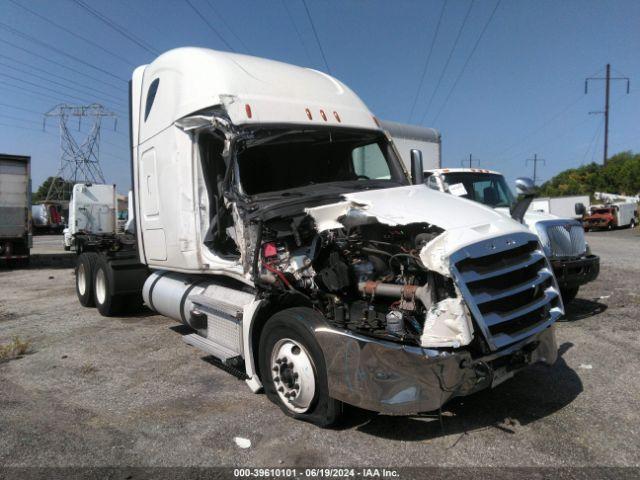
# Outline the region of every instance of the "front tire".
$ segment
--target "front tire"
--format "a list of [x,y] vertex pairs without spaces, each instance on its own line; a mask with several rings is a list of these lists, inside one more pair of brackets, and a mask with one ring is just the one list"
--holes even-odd
[[342,412],[342,403],[329,397],[327,372],[323,354],[311,330],[311,316],[319,315],[309,308],[290,308],[277,313],[268,320],[261,334],[259,346],[259,368],[266,395],[272,402],[278,405],[285,414],[294,418],[312,423],[321,427],[329,427],[337,422]]
[[98,257],[97,253],[89,252],[78,256],[75,269],[76,287],[76,291],[78,299],[81,305],[85,307],[94,307],[93,280],[95,267]]
[[102,316],[110,317],[119,314],[122,309],[123,300],[121,296],[115,294],[113,271],[106,259],[100,257],[97,262],[94,272],[93,281],[93,296],[95,305]]

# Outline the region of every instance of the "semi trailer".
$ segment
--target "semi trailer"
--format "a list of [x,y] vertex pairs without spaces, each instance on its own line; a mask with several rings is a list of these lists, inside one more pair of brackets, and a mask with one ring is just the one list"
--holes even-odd
[[0,261],[6,265],[23,266],[28,264],[32,245],[32,232],[30,212],[31,208],[30,156],[0,154]]
[[95,305],[103,315],[113,315],[142,296],[146,306],[191,328],[182,339],[235,369],[253,392],[263,391],[285,414],[326,427],[338,420],[344,403],[387,414],[401,415],[434,410],[452,398],[496,386],[534,362],[553,364],[558,356],[553,323],[564,313],[559,288],[539,240],[524,226],[484,206],[429,189],[423,184],[420,151],[414,150],[410,176],[394,144],[359,97],[342,82],[324,73],[269,60],[199,48],[178,48],[135,70],[130,85],[134,233],[95,237],[78,257],[75,286],[82,305]]
[[117,206],[115,185],[83,183],[73,185],[69,207],[69,224],[63,231],[63,249],[68,250],[82,250],[83,241],[91,235],[115,235],[117,231],[116,224],[116,214]]

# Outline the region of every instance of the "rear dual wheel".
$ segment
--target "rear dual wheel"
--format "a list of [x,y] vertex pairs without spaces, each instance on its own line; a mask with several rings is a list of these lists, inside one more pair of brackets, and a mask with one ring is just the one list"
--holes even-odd
[[93,278],[95,267],[98,257],[97,253],[89,252],[78,256],[75,269],[76,287],[77,296],[81,305],[85,307],[95,307],[94,296]]
[[76,291],[80,304],[86,307],[96,307],[102,316],[112,316],[121,312],[124,302],[124,297],[120,295],[115,295],[114,273],[111,267],[105,258],[94,252],[86,252],[79,255],[76,264],[75,272],[76,274]]

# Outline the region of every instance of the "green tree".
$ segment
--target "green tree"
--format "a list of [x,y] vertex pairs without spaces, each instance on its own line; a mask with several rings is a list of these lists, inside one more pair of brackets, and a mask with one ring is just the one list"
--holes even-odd
[[46,198],[52,183],[55,179],[56,187],[57,187],[63,184],[63,196],[62,200],[70,200],[71,193],[74,183],[69,181],[65,181],[59,177],[54,177],[50,176],[41,184],[37,191],[32,193],[32,203],[44,201]]
[[625,151],[610,157],[605,166],[593,163],[572,169],[565,170],[543,184],[540,188],[540,196],[592,195],[595,191],[599,191],[629,195],[637,195],[640,191],[640,154],[635,154],[630,151]]

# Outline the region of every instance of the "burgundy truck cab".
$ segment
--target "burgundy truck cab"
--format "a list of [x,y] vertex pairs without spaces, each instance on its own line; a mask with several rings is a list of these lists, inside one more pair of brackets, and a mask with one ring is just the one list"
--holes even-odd
[[585,217],[583,221],[583,226],[586,231],[593,229],[612,229],[617,226],[616,216],[613,207],[602,207],[602,208],[591,209],[591,214]]

